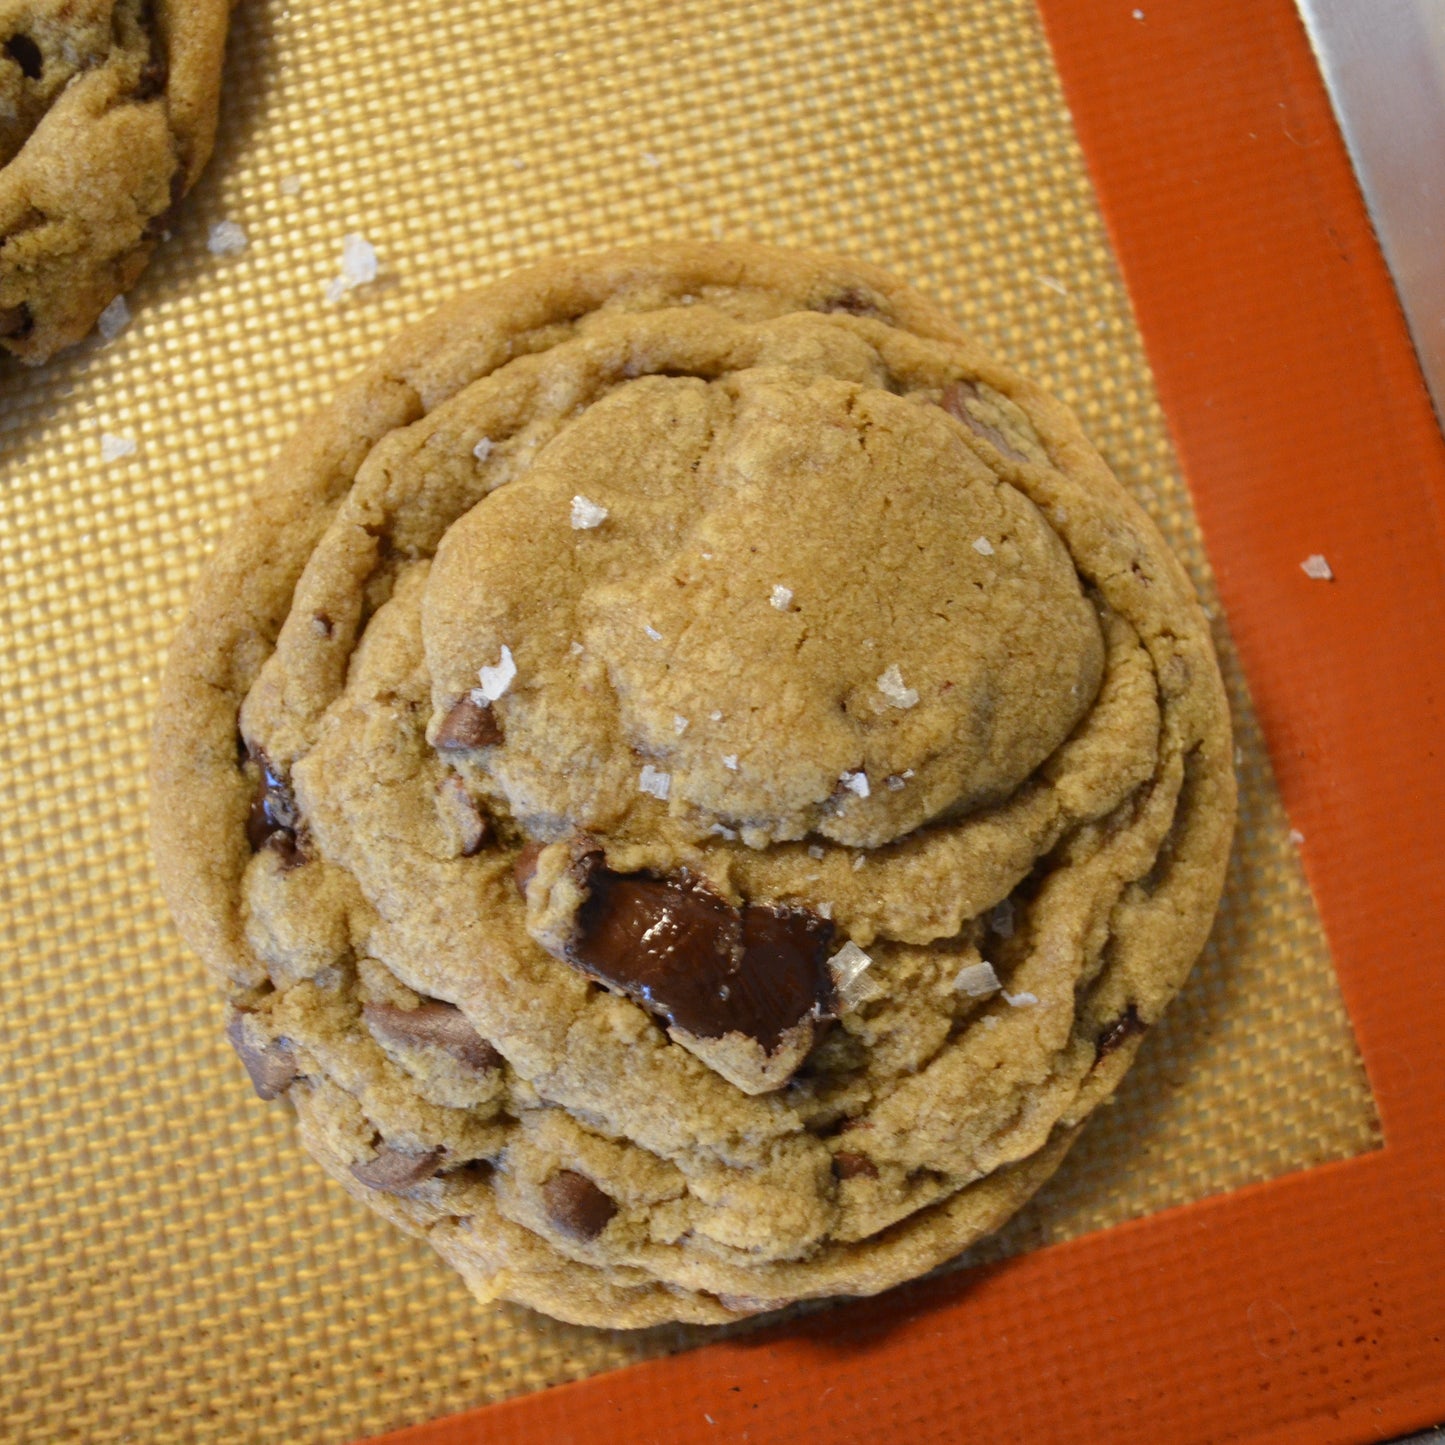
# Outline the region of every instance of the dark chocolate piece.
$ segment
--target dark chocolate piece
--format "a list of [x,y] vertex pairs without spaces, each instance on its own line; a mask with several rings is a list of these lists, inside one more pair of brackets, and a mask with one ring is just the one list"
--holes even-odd
[[1131,1036],[1144,1033],[1149,1025],[1141,1018],[1135,1005],[1130,1002],[1122,1015],[1100,1033],[1096,1042],[1096,1062],[1117,1048]]
[[38,44],[28,34],[16,33],[4,42],[3,47],[4,51],[16,64],[26,78],[34,80],[42,77],[44,66],[43,54]]
[[244,1015],[239,1012],[233,1015],[226,1028],[226,1035],[245,1067],[258,1097],[267,1101],[280,1097],[299,1074],[299,1069],[289,1045],[277,1039],[264,1046],[258,1047],[248,1042],[244,1033]]
[[943,409],[960,421],[1006,456],[1022,461],[1027,459],[1016,448],[1012,446],[1001,431],[975,416],[966,405],[966,399],[978,399],[980,394],[973,382],[960,380],[951,383],[944,389],[940,403]]
[[491,839],[491,826],[488,818],[471,797],[460,777],[449,771],[438,785],[438,791],[453,820],[459,835],[461,856],[472,857],[479,853]]
[[578,932],[568,951],[569,958],[595,979],[614,987],[681,1030],[701,1038],[718,1038],[737,1031],[758,1041],[767,1051],[774,1048],[784,1033],[808,1017],[831,1013],[837,1002],[828,960],[833,924],[803,909],[746,905],[740,912],[699,880],[685,873],[671,879],[619,874],[597,866],[589,877],[590,894],[578,915]]
[[369,1188],[388,1193],[402,1193],[434,1176],[438,1172],[444,1151],[439,1148],[420,1153],[410,1152],[384,1142],[378,1144],[373,1159],[353,1163],[350,1167],[352,1175],[361,1183]]
[[572,1170],[562,1170],[546,1181],[542,1188],[543,1201],[549,1219],[559,1231],[578,1241],[591,1241],[599,1235],[617,1212],[616,1202],[586,1176]]
[[27,335],[33,324],[33,319],[27,304],[23,303],[15,306],[0,308],[0,337],[17,337]]
[[833,1170],[839,1181],[858,1177],[873,1179],[879,1178],[876,1164],[865,1155],[846,1151],[839,1151],[833,1157]]
[[830,296],[822,302],[818,309],[824,312],[841,312],[862,317],[881,317],[885,315],[873,296],[862,287],[857,285],[851,285]]
[[539,856],[545,845],[537,841],[529,841],[523,847],[515,860],[513,870],[514,878],[519,894],[525,899],[528,886],[537,869]]
[[384,1003],[371,1003],[364,1006],[363,1015],[368,1028],[378,1040],[398,1046],[431,1046],[441,1049],[469,1068],[482,1073],[502,1064],[502,1057],[490,1043],[479,1035],[459,1008],[440,1000],[430,1000],[411,1010]]
[[437,729],[433,746],[439,750],[465,750],[495,745],[502,741],[502,733],[490,705],[475,702],[469,695],[465,695],[454,704]]

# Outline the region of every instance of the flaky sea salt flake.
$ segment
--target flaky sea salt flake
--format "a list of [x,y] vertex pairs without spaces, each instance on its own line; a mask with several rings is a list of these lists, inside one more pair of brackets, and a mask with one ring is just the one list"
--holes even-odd
[[482,436],[473,447],[473,455],[478,461],[483,462],[487,461],[493,451],[495,443],[490,437]]
[[97,320],[97,329],[104,340],[112,340],[128,326],[131,320],[131,315],[124,296],[116,296],[103,310]]
[[584,648],[582,643],[574,640],[569,645],[569,655],[576,657],[582,655]]
[[780,611],[786,611],[792,602],[793,596],[792,590],[781,584],[772,585],[770,601],[773,607]]
[[994,555],[995,549],[987,537],[979,536],[972,544],[975,551],[983,556],[989,556]]
[[348,233],[343,237],[341,273],[329,283],[326,294],[327,300],[333,302],[337,301],[351,290],[375,280],[380,269],[376,248],[364,237],[358,233]]
[[989,927],[1002,938],[1011,938],[1015,930],[1014,904],[1012,898],[1004,898],[989,913]]
[[807,853],[809,857],[815,860],[822,860],[825,856],[825,850],[821,845],[813,844],[807,847]]
[[895,663],[891,665],[876,679],[876,685],[892,706],[905,709],[915,706],[920,699],[917,690],[905,686],[899,666]]
[[649,764],[643,764],[639,778],[639,790],[665,802],[669,797],[671,777],[670,773],[655,768]]
[[214,224],[210,229],[207,241],[207,249],[213,255],[227,257],[239,255],[248,247],[248,237],[243,227],[232,221],[226,220]]
[[860,770],[856,772],[845,771],[839,775],[839,782],[844,788],[861,798],[866,798],[870,796],[870,785],[865,771]]
[[134,438],[103,432],[101,436],[101,456],[103,462],[109,463],[136,453],[138,444]]
[[648,637],[655,642],[662,642],[662,634],[650,625],[644,625],[644,631]]
[[853,871],[859,871],[864,867],[867,861],[867,856],[862,853],[858,853],[854,858],[852,865]]
[[481,667],[478,674],[481,686],[473,692],[473,699],[488,704],[500,699],[509,689],[517,674],[515,663],[509,647],[502,644],[499,663]]
[[731,771],[737,771],[739,766],[738,755],[725,755],[721,758],[725,768]]
[[1028,1007],[1037,1006],[1040,1001],[1036,995],[1030,992],[1021,992],[1013,995],[1003,989],[1002,994],[1007,1003],[1012,1007]]
[[674,714],[673,723],[675,733],[680,736],[685,732],[690,724],[688,718]]
[[873,961],[865,951],[850,940],[827,961],[843,1010],[854,1009],[862,1003],[878,996],[883,992],[875,981],[866,976]]
[[1305,840],[1303,833],[1296,829],[1291,829],[1288,836],[1291,844],[1297,847],[1301,846]]
[[1000,982],[992,965],[986,961],[964,966],[953,981],[953,988],[969,997],[978,998],[993,994],[1000,989]]
[[709,829],[709,833],[720,836],[729,841],[735,841],[738,837],[738,831],[720,823],[713,823]]
[[609,514],[608,509],[579,494],[571,499],[570,519],[572,528],[578,530],[588,530],[597,528],[605,521]]
[[1311,554],[1300,565],[1303,572],[1311,579],[1329,581],[1334,580],[1334,576],[1331,566],[1322,554]]

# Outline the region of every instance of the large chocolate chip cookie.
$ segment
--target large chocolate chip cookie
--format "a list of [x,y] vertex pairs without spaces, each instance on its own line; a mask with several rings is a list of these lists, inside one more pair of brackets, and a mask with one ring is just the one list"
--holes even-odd
[[0,0],[0,346],[29,363],[39,363],[86,335],[109,302],[129,288],[144,268],[176,202],[192,187],[210,154],[216,125],[220,76],[230,0]]
[[404,335],[289,446],[208,568],[171,657],[154,736],[154,839],[164,885],[183,931],[230,995],[230,1035],[261,1095],[292,1100],[306,1145],[344,1186],[435,1246],[484,1298],[509,1297],[571,1320],[612,1325],[725,1320],[807,1296],[874,1292],[930,1269],[1006,1219],[1056,1167],[1089,1112],[1111,1092],[1203,944],[1221,885],[1235,808],[1228,717],[1206,624],[1181,569],[1061,406],[979,352],[922,298],[875,270],[841,260],[753,247],[670,245],[544,265],[456,302]]

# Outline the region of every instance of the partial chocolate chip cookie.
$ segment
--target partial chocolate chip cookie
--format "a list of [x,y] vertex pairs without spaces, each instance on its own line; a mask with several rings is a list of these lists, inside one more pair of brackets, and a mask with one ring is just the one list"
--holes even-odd
[[809,1296],[872,1293],[931,1269],[1007,1219],[1056,1167],[1090,1111],[1110,1094],[1202,946],[1221,888],[1235,811],[1229,719],[1206,623],[1180,567],[1060,404],[983,354],[920,296],[869,266],[755,246],[664,245],[541,266],[450,305],[403,336],[289,446],[208,568],[170,660],[154,735],[154,845],[180,928],[230,995],[230,1035],[260,1095],[292,1100],[307,1147],[346,1188],[433,1244],[476,1290],[594,1325],[727,1320]]
[[175,205],[199,177],[213,146],[229,0],[0,0],[0,345],[26,362],[39,363],[86,335],[108,303],[131,286],[143,269]]

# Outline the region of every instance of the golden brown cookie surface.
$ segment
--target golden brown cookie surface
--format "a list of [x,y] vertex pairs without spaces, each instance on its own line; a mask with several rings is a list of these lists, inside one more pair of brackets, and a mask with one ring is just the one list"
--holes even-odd
[[134,284],[163,230],[171,209],[194,183],[209,156],[214,136],[229,0],[0,0],[0,345],[27,362],[38,363],[87,334],[107,304]]
[[155,735],[155,839],[163,881],[182,928],[229,989],[233,1038],[259,1091],[296,1102],[305,1140],[327,1168],[389,1217],[424,1234],[477,1288],[594,1324],[725,1319],[805,1295],[873,1291],[925,1271],[1003,1221],[1051,1171],[1186,974],[1213,916],[1234,812],[1228,721],[1206,627],[1178,565],[1058,404],[977,352],[920,298],[869,267],[764,248],[661,246],[541,267],[455,303],[402,338],[287,451],[207,573],[171,661]]

